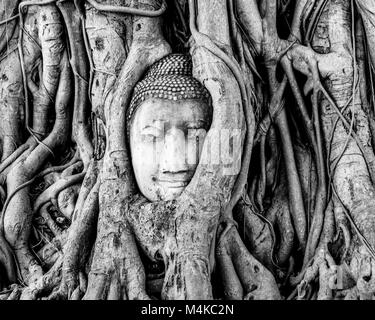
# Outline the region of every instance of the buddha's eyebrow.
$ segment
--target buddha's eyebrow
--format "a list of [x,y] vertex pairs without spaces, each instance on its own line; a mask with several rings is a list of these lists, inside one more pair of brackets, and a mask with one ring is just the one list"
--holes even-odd
[[148,119],[144,122],[146,122],[146,125],[159,125],[159,126],[165,122],[165,120],[163,119],[156,119],[150,120],[152,119]]
[[207,126],[208,122],[205,120],[197,120],[195,121],[187,122],[187,126],[190,127],[194,127],[198,128],[202,127]]
[[143,126],[142,130],[150,128],[161,129],[159,126],[156,126],[152,124],[148,124],[144,126]]
[[152,123],[160,126],[161,125],[165,123],[165,120],[163,119],[155,119],[157,120],[153,120]]
[[151,128],[161,129],[160,130],[163,128],[163,125],[165,121],[163,120],[153,120],[152,123],[148,123],[141,129]]

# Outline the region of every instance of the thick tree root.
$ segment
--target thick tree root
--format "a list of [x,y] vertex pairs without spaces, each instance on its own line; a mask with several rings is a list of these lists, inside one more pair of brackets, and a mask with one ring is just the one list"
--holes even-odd
[[[73,297],[77,298],[83,296],[86,290],[82,291],[79,285],[80,273],[84,272],[85,265],[92,249],[93,241],[95,237],[97,218],[99,210],[98,194],[99,192],[100,180],[99,178],[91,190],[85,202],[82,212],[79,213],[70,227],[68,240],[64,248],[63,273],[62,280],[59,291],[56,292],[56,296],[72,299]],[[74,291],[79,290],[79,292]]]
[[[59,192],[56,198],[57,208],[62,215],[63,215],[70,221],[72,217],[75,207],[78,195],[80,191],[81,183],[80,181],[72,185]],[[85,167],[83,161],[80,161],[75,164],[69,167],[62,172],[61,178],[68,179],[70,175],[72,179],[78,172],[85,173],[89,164]],[[83,164],[83,169],[82,167]]]
[[[139,80],[148,66],[170,53],[170,47],[162,35],[160,18],[135,17],[133,23],[133,39],[129,53],[109,97],[106,101],[104,109],[108,137],[106,153],[104,157],[99,194],[100,211],[98,223],[98,233],[90,272],[88,278],[88,286],[84,299],[147,299],[148,297],[145,291],[145,276],[143,267],[133,235],[128,224],[124,219],[126,215],[129,198],[135,191],[126,142],[126,119],[124,106],[129,104],[133,87]],[[145,6],[150,10],[155,9]]]
[[65,229],[62,233],[54,238],[40,249],[36,254],[38,258],[38,260],[43,262],[43,266],[46,270],[47,269],[51,268],[55,263],[59,257],[63,255],[63,249],[66,243],[68,238],[68,233]]
[[[0,172],[6,165],[1,164],[8,158],[7,163],[11,163],[11,156],[21,143],[22,133],[21,127],[23,99],[22,80],[21,69],[17,52],[18,51],[14,50],[6,56],[4,61],[0,51],[0,61],[3,60],[0,65],[0,116],[2,120],[2,124],[0,128],[0,145],[1,159]],[[10,35],[8,46],[16,48],[17,38]]]
[[[69,131],[69,111],[67,107],[70,91],[70,73],[67,64],[66,55],[61,64],[62,73],[61,73],[59,86],[56,98],[56,118],[54,127],[50,135],[28,155],[29,156],[11,170],[7,177],[7,185],[9,194],[11,194],[21,185],[31,179],[37,172],[50,154],[49,150],[50,149],[56,149],[65,145]],[[29,251],[28,246],[28,241],[32,217],[32,210],[27,188],[24,188],[16,193],[10,201],[4,217],[4,229],[7,240],[11,245],[15,252],[25,282],[29,283],[41,277],[42,271],[35,259]],[[49,145],[48,151],[44,146]]]
[[[328,250],[326,246],[320,246],[314,258],[311,263],[307,268],[302,281],[297,288],[297,299],[301,300],[312,299],[312,291],[313,287],[311,286],[316,280],[318,277],[318,287],[317,292],[315,292],[317,300],[328,300],[341,299],[340,297],[342,293],[355,287],[356,283],[351,270],[346,264],[337,265]],[[372,298],[373,291],[369,294]],[[349,299],[347,295],[345,299]]]
[[[373,300],[375,296],[375,259],[369,254],[368,249],[364,246],[360,246],[354,253],[350,262],[350,270],[352,275],[356,281],[356,288],[358,292],[358,297],[362,300]],[[349,296],[345,298],[349,300]]]
[[233,226],[229,225],[222,233],[217,244],[216,255],[221,275],[224,275],[223,282],[225,299],[265,300],[275,300],[282,299],[277,285],[272,273],[268,270],[250,254],[240,238],[237,229]]
[[246,246],[253,256],[259,261],[268,269],[272,272],[274,270],[273,259],[273,252],[275,241],[276,240],[273,233],[273,227],[271,222],[267,223],[266,219],[260,215],[255,214],[248,205],[241,201],[237,205],[234,214],[234,219],[239,223],[239,234],[243,235],[242,238]]
[[64,177],[58,180],[58,181],[41,193],[35,201],[34,205],[33,210],[34,213],[38,212],[41,207],[53,199],[57,199],[59,193],[71,186],[76,184],[80,182],[84,179],[85,175],[85,171],[68,177]]
[[83,33],[86,32],[83,28],[84,24],[82,22],[84,18],[81,12],[75,7],[74,3],[65,1],[56,3],[64,18],[67,30],[71,54],[71,58],[70,63],[75,77],[74,100],[73,131],[73,137],[77,145],[82,162],[83,160],[85,171],[93,155],[93,147],[90,132],[90,119],[89,98],[89,94],[88,90],[89,86],[88,78],[89,78],[88,62]]
[[[133,234],[129,229],[129,225],[124,219],[126,211],[126,204],[129,200],[124,197],[121,191],[121,184],[114,189],[112,184],[108,184],[102,182],[99,193],[104,194],[99,197],[100,211],[98,226],[99,235],[96,241],[93,260],[88,278],[88,285],[86,293],[84,297],[85,300],[120,299],[149,299],[145,290],[145,276],[143,266],[138,255],[138,251]],[[112,200],[111,205],[105,197],[109,197],[111,190],[117,190],[117,200]],[[101,207],[105,203],[105,208]]]
[[[288,262],[292,252],[294,244],[294,239],[295,233],[289,208],[287,200],[287,192],[285,186],[283,182],[281,182],[275,191],[274,196],[272,203],[270,207],[267,211],[265,215],[268,220],[273,224],[275,231],[278,235],[278,239],[279,239],[277,247],[275,250],[275,258],[277,265],[284,266]],[[276,239],[273,241],[277,241]]]
[[62,257],[60,257],[55,263],[51,269],[45,274],[36,281],[32,283],[27,287],[23,290],[20,299],[23,300],[34,300],[38,298],[42,294],[47,294],[50,292],[60,284],[61,280]]
[[10,283],[15,283],[17,280],[17,273],[16,266],[13,254],[11,249],[8,243],[5,238],[1,235],[0,236],[0,262],[4,272],[6,276],[6,279],[1,279],[0,286],[4,286]]

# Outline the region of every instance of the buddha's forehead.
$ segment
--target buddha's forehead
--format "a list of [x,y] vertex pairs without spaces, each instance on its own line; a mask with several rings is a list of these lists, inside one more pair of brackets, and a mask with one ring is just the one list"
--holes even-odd
[[135,121],[140,124],[146,123],[148,124],[156,122],[179,122],[202,121],[208,122],[210,119],[211,111],[209,106],[204,101],[189,99],[176,101],[163,99],[153,98],[145,101],[139,106],[135,114]]

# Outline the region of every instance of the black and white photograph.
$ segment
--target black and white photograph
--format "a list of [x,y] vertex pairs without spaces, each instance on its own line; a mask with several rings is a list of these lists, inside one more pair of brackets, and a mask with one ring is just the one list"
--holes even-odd
[[252,306],[262,302],[263,309],[271,309],[297,301],[328,300],[375,300],[375,0],[0,0],[0,300],[14,300],[21,306],[21,300],[34,300],[36,305],[59,300],[68,309],[73,299],[94,306],[97,300],[128,300],[119,306],[133,313],[132,320],[150,316],[155,319],[195,316],[236,316],[240,309],[248,316]]

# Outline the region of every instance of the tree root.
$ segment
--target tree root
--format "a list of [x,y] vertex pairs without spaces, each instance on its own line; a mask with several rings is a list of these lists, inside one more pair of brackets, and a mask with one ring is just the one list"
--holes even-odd
[[6,281],[11,283],[15,283],[17,281],[17,277],[16,266],[13,254],[11,249],[8,243],[5,238],[1,234],[0,237],[0,261],[1,265],[4,269],[5,275],[6,273],[7,280],[5,281],[2,279],[0,280],[6,284]]
[[99,172],[102,166],[102,161],[91,160],[88,166],[86,174],[81,186],[78,197],[76,202],[75,207],[71,221],[75,221],[77,217],[83,209],[84,207],[85,202],[90,192],[94,186],[97,181]]
[[31,142],[32,139],[30,139],[25,143],[23,144],[19,147],[9,156],[0,164],[0,184],[3,184],[6,180],[6,176],[12,168],[36,146],[36,144]]
[[225,275],[223,280],[224,294],[227,299],[263,300],[277,300],[281,298],[276,282],[271,272],[269,271],[258,261],[250,254],[240,238],[237,229],[232,226],[228,225],[221,235],[217,244],[216,255],[221,275]]
[[69,230],[68,240],[64,248],[63,273],[60,289],[56,292],[55,296],[71,299],[75,298],[82,297],[87,290],[81,290],[79,284],[81,283],[79,274],[84,272],[84,268],[92,248],[94,236],[96,232],[96,222],[99,209],[98,196],[100,183],[100,179],[98,179],[89,194],[85,202],[82,212],[79,213],[71,226]]
[[345,264],[340,266],[337,265],[328,250],[326,246],[320,246],[311,264],[307,268],[302,281],[297,288],[298,295],[297,299],[302,300],[308,298],[308,294],[311,289],[310,285],[314,282],[318,276],[319,284],[317,296],[317,300],[331,300],[335,299],[337,289],[338,290],[345,290],[352,287],[355,283],[352,278],[350,272]]
[[273,251],[275,243],[275,239],[273,231],[273,227],[270,222],[268,224],[265,218],[262,219],[260,215],[255,214],[251,209],[251,207],[247,205],[241,200],[237,205],[234,214],[234,218],[239,224],[239,233],[244,235],[242,238],[244,243],[253,256],[269,270],[274,272]]
[[[59,192],[56,198],[57,208],[62,215],[63,215],[70,221],[72,217],[74,211],[77,198],[80,191],[81,184],[82,183],[78,182]],[[86,173],[88,163],[85,168],[84,161],[79,161],[75,166],[73,165],[62,172],[61,178],[66,178],[79,172]],[[82,169],[82,163],[83,165],[83,172]]]
[[56,3],[64,18],[69,40],[71,55],[70,63],[75,77],[74,102],[73,127],[73,137],[77,145],[79,153],[84,165],[84,170],[87,170],[90,160],[93,156],[94,150],[91,140],[90,129],[90,123],[89,94],[88,90],[89,84],[88,79],[89,75],[88,64],[88,59],[83,37],[83,16],[78,10],[72,2],[63,1],[65,2]]
[[48,209],[50,206],[51,205],[47,203],[43,205],[40,210],[40,215],[44,220],[44,221],[49,229],[51,230],[55,237],[61,235],[62,231],[62,230],[56,223],[49,214]]
[[[126,215],[126,204],[129,200],[125,198],[121,191],[122,186],[120,185],[113,189],[113,184],[102,183],[99,192],[100,214],[98,224],[98,237],[96,241],[93,260],[88,278],[88,285],[86,293],[83,299],[87,300],[106,299],[131,299],[140,300],[149,299],[145,290],[145,277],[144,268],[140,260],[134,236],[128,223],[123,219]],[[111,203],[104,197],[111,197],[113,190],[118,190],[117,199],[112,199]]]
[[289,260],[294,246],[294,239],[295,233],[291,217],[287,200],[287,190],[285,187],[285,180],[282,175],[282,180],[279,184],[275,191],[274,196],[272,203],[270,207],[265,214],[266,218],[272,223],[279,236],[279,242],[277,245],[277,250],[275,250],[275,259],[278,265],[281,266],[285,265]]
[[48,188],[41,194],[38,197],[35,201],[34,205],[33,210],[34,213],[38,212],[41,207],[52,199],[56,199],[60,192],[61,192],[71,186],[76,184],[84,179],[85,175],[85,171],[68,177],[64,177],[58,180],[58,181]]
[[134,85],[138,82],[147,67],[171,52],[169,44],[164,40],[161,30],[161,20],[157,18],[135,17],[133,23],[133,41],[127,58],[116,81],[110,96],[106,99],[104,107],[108,141],[101,174],[101,183],[99,193],[100,212],[98,224],[98,233],[90,272],[88,278],[88,286],[84,299],[122,299],[126,298],[133,299],[148,299],[145,289],[145,278],[144,269],[138,253],[134,237],[127,222],[123,220],[126,215],[129,198],[135,191],[134,178],[132,174],[126,141],[126,115],[124,106],[128,105]]
[[[10,157],[22,142],[22,132],[21,128],[23,100],[21,67],[20,66],[17,51],[11,49],[12,47],[16,48],[17,38],[11,35],[8,39],[2,38],[0,41],[9,40],[7,54],[4,59],[4,61],[0,52],[0,72],[1,76],[0,85],[0,115],[2,120],[2,124],[0,128],[0,141],[1,162],[9,158],[9,159],[5,165],[0,164],[0,171],[10,163],[11,158]],[[15,27],[16,23],[12,21],[12,25]]]
[[356,248],[354,253],[350,262],[350,269],[353,276],[356,282],[356,286],[361,300],[373,300],[375,293],[375,260],[368,252],[367,248],[363,245],[358,248]]
[[51,268],[55,263],[59,257],[63,255],[63,250],[68,238],[68,233],[65,229],[62,233],[54,238],[40,249],[36,254],[38,258],[38,260],[42,261],[43,265],[44,268],[47,269]]
[[57,287],[61,281],[62,256],[60,257],[49,271],[36,281],[32,283],[21,292],[20,300],[35,300],[42,294],[47,294]]
[[[54,127],[50,135],[29,154],[27,158],[17,165],[8,175],[7,180],[8,191],[10,195],[21,185],[30,179],[40,168],[50,154],[49,149],[57,149],[64,146],[67,140],[70,128],[69,123],[69,110],[67,108],[70,96],[70,86],[71,76],[67,64],[67,57],[66,53],[61,63],[62,71],[60,77],[60,81],[56,98],[56,118]],[[10,243],[16,254],[24,280],[28,283],[33,281],[41,277],[43,272],[28,248],[28,240],[30,229],[32,216],[32,212],[30,200],[27,190],[24,188],[14,195],[4,215],[4,229],[7,240]],[[49,146],[48,151],[44,146]]]
[[18,300],[21,295],[22,292],[20,287],[17,285],[12,285],[13,289],[9,296],[8,296],[7,300]]

